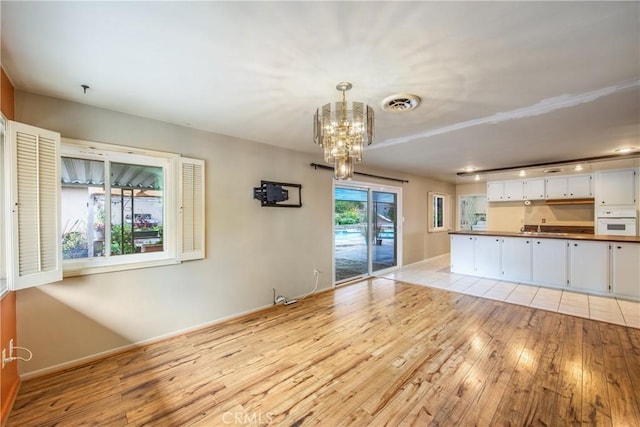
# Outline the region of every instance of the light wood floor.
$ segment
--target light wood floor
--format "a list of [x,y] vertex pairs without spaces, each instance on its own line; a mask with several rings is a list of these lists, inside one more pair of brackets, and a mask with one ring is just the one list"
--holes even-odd
[[293,306],[280,306],[51,376],[24,382],[7,425],[12,426],[95,425],[212,426],[237,425],[338,426],[342,425],[559,426],[579,425],[640,426],[640,330],[386,279],[372,279],[313,296]]

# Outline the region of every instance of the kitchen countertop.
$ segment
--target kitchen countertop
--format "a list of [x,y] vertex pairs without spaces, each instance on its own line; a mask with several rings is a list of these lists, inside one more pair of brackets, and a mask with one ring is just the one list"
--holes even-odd
[[521,237],[540,238],[563,239],[597,241],[623,242],[630,243],[640,243],[640,236],[628,236],[606,235],[599,235],[579,233],[564,233],[542,232],[520,232],[498,231],[464,231],[450,231],[449,234],[458,235],[494,236],[509,237]]

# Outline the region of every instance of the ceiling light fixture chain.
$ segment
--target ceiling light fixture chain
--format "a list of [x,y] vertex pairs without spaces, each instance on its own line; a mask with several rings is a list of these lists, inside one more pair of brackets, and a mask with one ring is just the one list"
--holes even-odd
[[314,142],[324,148],[325,161],[334,164],[334,176],[336,180],[352,179],[354,171],[354,164],[362,161],[362,155],[364,144],[370,145],[373,141],[374,113],[371,107],[360,102],[351,102],[351,106],[346,99],[346,92],[352,88],[352,84],[348,82],[341,82],[336,85],[336,89],[342,92],[342,101],[334,103],[333,108],[330,103],[318,108],[314,116]]

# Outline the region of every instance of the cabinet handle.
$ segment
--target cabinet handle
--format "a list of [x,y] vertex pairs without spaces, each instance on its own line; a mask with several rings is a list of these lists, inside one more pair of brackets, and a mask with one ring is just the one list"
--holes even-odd
[[621,246],[617,246],[617,249],[622,249],[622,247]]
[[499,242],[499,239],[496,239],[496,242]]
[[529,241],[526,241],[526,244],[529,244]]
[[574,246],[577,247],[579,245],[575,243],[574,242]]
[[539,241],[535,242],[538,244],[541,244],[541,242]]

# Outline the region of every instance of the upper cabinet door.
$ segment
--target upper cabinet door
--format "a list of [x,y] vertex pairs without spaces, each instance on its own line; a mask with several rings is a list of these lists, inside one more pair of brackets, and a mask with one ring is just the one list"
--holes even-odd
[[545,199],[545,178],[536,178],[534,179],[529,179],[525,180],[524,185],[524,199],[529,200],[540,200]]
[[523,200],[523,180],[514,180],[512,181],[506,181],[504,184],[504,200],[509,201],[519,201]]
[[9,205],[11,209],[10,225],[8,230],[11,234],[11,247],[9,280],[11,288],[15,290],[62,280],[62,260],[60,222],[61,205],[60,164],[60,134],[15,122],[9,121],[7,133],[10,192]]
[[567,189],[569,198],[589,198],[593,197],[592,177],[589,173],[588,175],[583,175],[567,176]]
[[637,199],[636,184],[636,171],[633,169],[626,169],[622,170],[608,170],[598,172],[596,176],[596,203],[600,205],[631,205],[635,204]]
[[492,202],[500,201],[504,201],[504,181],[497,181],[493,182],[487,182],[487,201]]
[[567,179],[564,175],[560,177],[548,178],[546,180],[546,199],[559,199],[566,198],[568,194],[567,183]]
[[582,175],[560,176],[546,179],[546,199],[584,198],[593,198],[592,177],[589,173]]

